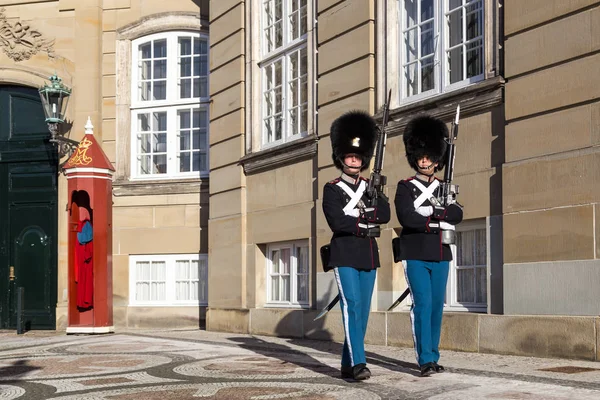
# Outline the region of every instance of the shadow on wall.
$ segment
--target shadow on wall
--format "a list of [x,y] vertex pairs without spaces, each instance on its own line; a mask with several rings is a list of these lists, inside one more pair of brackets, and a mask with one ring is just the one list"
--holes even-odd
[[200,12],[202,17],[208,18],[209,14],[209,0],[192,0],[193,3],[198,6]]
[[495,172],[490,178],[489,184],[490,198],[490,235],[489,239],[490,263],[488,295],[489,296],[488,307],[489,312],[493,314],[504,314],[503,283],[503,268],[504,260],[503,237],[503,189],[502,168],[505,161],[506,144],[505,133],[505,122],[504,105],[496,107],[492,111],[492,133],[491,156],[491,167],[495,168]]

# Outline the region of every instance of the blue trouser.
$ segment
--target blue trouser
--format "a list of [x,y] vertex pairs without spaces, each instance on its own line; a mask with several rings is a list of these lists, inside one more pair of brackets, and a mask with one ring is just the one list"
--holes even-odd
[[366,360],[364,348],[364,341],[370,309],[371,300],[376,276],[376,270],[360,270],[350,267],[335,267],[334,271],[340,297],[340,303],[345,334],[341,366],[354,366],[362,363],[366,364]]
[[446,287],[449,269],[449,261],[430,262],[415,260],[407,260],[405,264],[405,272],[413,303],[410,312],[416,355],[419,366],[432,362],[438,362],[440,356],[439,351],[439,346]]

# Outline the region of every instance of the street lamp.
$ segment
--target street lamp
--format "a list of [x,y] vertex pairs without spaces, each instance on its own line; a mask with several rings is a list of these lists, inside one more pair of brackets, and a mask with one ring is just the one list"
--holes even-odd
[[60,125],[64,123],[64,118],[66,111],[71,90],[63,84],[61,79],[55,74],[49,78],[51,84],[46,84],[39,89],[40,96],[46,118],[45,120],[51,135],[50,142],[56,146],[58,151],[59,157],[72,154],[79,142],[65,137],[60,132]]

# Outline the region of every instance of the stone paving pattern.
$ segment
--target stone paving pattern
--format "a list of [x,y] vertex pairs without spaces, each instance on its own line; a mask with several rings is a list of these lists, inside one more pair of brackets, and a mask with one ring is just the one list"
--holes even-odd
[[295,399],[299,400],[336,399],[350,400],[403,399],[497,399],[519,400],[600,399],[600,363],[559,359],[548,359],[443,351],[441,362],[448,371],[428,378],[420,378],[415,363],[413,349],[367,345],[367,358],[374,377],[361,383],[341,379],[339,373],[340,343],[209,332],[198,330],[178,330],[160,331],[138,330],[106,335],[88,336],[39,331],[18,335],[14,332],[0,331],[0,400],[11,399],[131,400],[202,399]]

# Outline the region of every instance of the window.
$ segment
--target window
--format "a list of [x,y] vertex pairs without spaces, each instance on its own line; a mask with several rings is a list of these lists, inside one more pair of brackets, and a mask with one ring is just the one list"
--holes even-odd
[[208,174],[208,37],[199,33],[183,32],[170,32],[148,36],[132,41],[132,89],[131,94],[132,147],[131,178],[143,178],[198,177]]
[[481,224],[475,224],[469,221],[457,226],[456,244],[452,245],[453,257],[450,267],[450,273],[446,298],[448,307],[473,311],[486,311],[487,307],[487,238],[485,226]]
[[262,98],[261,102],[262,116],[261,126],[262,138],[262,146],[278,145],[307,135],[308,129],[308,97],[309,87],[308,83],[307,24],[307,0],[261,0],[262,7],[261,52],[261,61],[259,65],[261,71],[262,89]]
[[398,23],[400,48],[399,75],[400,98],[404,101],[411,101],[452,90],[483,79],[484,75],[484,0],[399,0],[399,19]]
[[299,241],[279,244],[272,244],[267,247],[267,305],[275,306],[298,307],[307,307],[309,303],[309,269],[308,246],[307,241]]
[[142,255],[130,256],[130,305],[158,306],[173,305],[207,305],[208,295],[207,290],[208,274],[207,255],[185,254],[183,255]]

